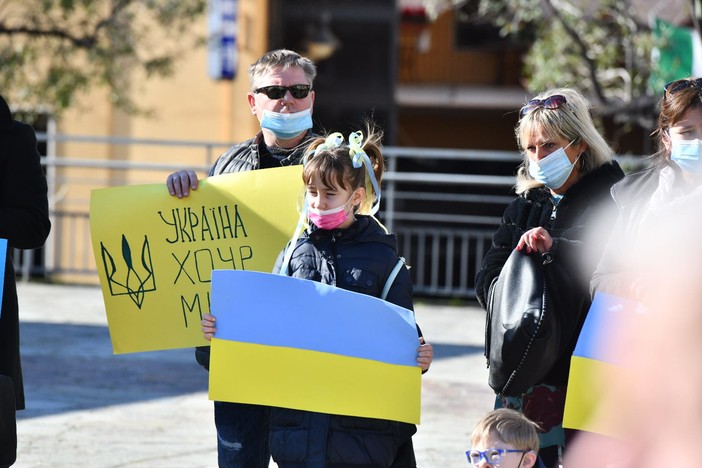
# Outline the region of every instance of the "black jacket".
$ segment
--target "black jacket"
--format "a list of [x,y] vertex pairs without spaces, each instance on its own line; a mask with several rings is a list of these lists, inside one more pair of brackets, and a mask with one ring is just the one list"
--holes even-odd
[[[649,235],[654,236],[656,225],[666,225],[667,237],[664,242],[668,246],[674,243],[673,238],[681,235],[679,226],[675,226],[677,221],[694,219],[689,216],[690,211],[681,214],[678,220],[673,205],[676,198],[681,204],[685,203],[686,196],[695,188],[685,181],[678,166],[664,161],[647,169],[630,174],[612,187],[611,192],[617,208],[617,217],[602,256],[593,275],[590,287],[592,297],[598,291],[639,300],[643,299],[637,295],[645,292],[632,287],[631,279],[635,276],[641,277],[650,273],[655,277],[656,273],[651,270],[649,253],[661,252],[655,247],[662,239],[652,239],[653,243],[647,244],[645,238]],[[652,197],[662,183],[661,174],[665,169],[671,178],[669,190],[674,190],[668,205],[664,209],[666,220],[659,218],[651,219],[650,213]],[[668,256],[671,249],[667,249],[662,254]],[[653,223],[653,226],[644,226],[645,223]],[[691,208],[696,211],[698,205]],[[695,238],[694,245],[699,242]]]
[[47,184],[40,162],[36,138],[33,128],[26,124],[13,120],[8,105],[0,95],[0,238],[8,239],[8,251],[6,255],[2,309],[0,319],[0,374],[11,377],[15,385],[16,409],[23,409],[25,405],[20,360],[18,306],[14,271],[10,253],[11,248],[29,249],[38,248],[43,245],[50,231],[50,222],[48,214]]
[[[524,232],[535,227],[544,227],[554,240],[550,255],[560,271],[571,272],[571,276],[562,280],[564,284],[577,285],[576,294],[582,295],[581,310],[573,310],[568,319],[578,322],[580,326],[566,327],[579,329],[590,306],[589,281],[601,252],[601,243],[595,234],[600,224],[607,224],[610,215],[614,210],[614,204],[610,196],[610,187],[625,176],[616,161],[604,165],[583,177],[567,191],[556,207],[549,190],[543,187],[530,190],[526,196],[518,196],[505,210],[501,224],[493,237],[492,245],[484,257],[481,269],[476,276],[476,296],[482,307],[486,307],[490,287],[500,274],[502,268]],[[577,337],[577,333],[568,348],[543,383],[561,385],[567,382],[570,358]]]
[[[311,280],[380,298],[386,280],[398,261],[397,244],[396,236],[385,231],[373,217],[356,215],[357,220],[347,229],[324,230],[315,228],[310,232],[305,231],[297,241],[286,274],[292,277]],[[395,279],[385,300],[413,311],[411,280],[408,269],[403,267]],[[279,273],[285,249],[279,256],[274,269],[274,273]]]
[[[259,169],[261,164],[260,153],[259,153],[263,138],[263,134],[260,131],[255,137],[230,147],[226,152],[222,154],[211,168],[209,176],[231,173],[244,172]],[[303,152],[307,138],[299,146],[280,161],[280,166],[286,166],[299,164],[303,156]]]
[[[407,442],[416,429],[413,425],[386,420],[326,414],[272,407],[270,445],[273,459],[287,468],[331,468],[388,467],[393,463],[399,447]],[[395,236],[386,233],[372,217],[357,215],[357,221],[346,230],[330,230],[315,229],[310,233],[305,233],[298,239],[286,274],[293,277],[316,281],[380,298],[388,276],[397,263],[398,256]],[[409,272],[404,266],[395,279],[386,299],[390,302],[412,310],[412,287]],[[285,249],[278,258],[274,272],[279,272]]]

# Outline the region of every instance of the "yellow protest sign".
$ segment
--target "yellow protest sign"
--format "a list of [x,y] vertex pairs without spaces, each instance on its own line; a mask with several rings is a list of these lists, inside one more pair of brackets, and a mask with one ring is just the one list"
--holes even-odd
[[201,314],[209,312],[211,273],[212,269],[231,269],[270,272],[278,255],[292,235],[298,219],[297,202],[302,190],[301,166],[295,166],[210,177],[200,182],[199,188],[183,200],[170,196],[164,184],[129,186],[94,190],[91,195],[90,210],[91,237],[107,315],[108,324],[114,353],[124,353],[190,347],[207,344],[200,330]]

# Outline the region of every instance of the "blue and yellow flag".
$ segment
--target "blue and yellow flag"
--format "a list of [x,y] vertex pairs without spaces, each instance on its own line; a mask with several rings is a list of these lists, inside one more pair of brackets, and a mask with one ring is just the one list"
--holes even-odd
[[621,437],[622,425],[618,415],[607,411],[602,411],[602,405],[611,389],[620,383],[627,370],[626,357],[621,346],[617,345],[623,329],[636,321],[636,317],[642,310],[639,304],[631,300],[603,293],[597,293],[593,301],[579,336],[571,361],[564,415],[563,427],[591,432],[613,437]]
[[326,413],[386,419],[418,424],[420,417],[421,371],[416,362],[419,343],[413,312],[376,298],[311,281],[257,272],[217,270],[212,273],[211,309],[216,318],[216,333],[211,345],[209,398],[213,400],[266,405]]

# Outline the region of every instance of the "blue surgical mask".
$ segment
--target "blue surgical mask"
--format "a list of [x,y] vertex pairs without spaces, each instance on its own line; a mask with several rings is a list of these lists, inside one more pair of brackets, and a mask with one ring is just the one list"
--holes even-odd
[[277,137],[281,139],[291,139],[310,129],[313,125],[310,108],[296,113],[281,113],[265,110],[263,112],[263,116],[260,124],[261,128],[269,130]]
[[672,145],[671,152],[671,160],[673,161],[683,170],[690,173],[702,173],[702,141],[698,139],[693,140],[671,140]]
[[529,161],[528,166],[529,174],[537,181],[543,184],[547,187],[554,190],[560,188],[566,181],[572,172],[576,161],[571,163],[565,151],[565,148],[560,148],[541,160],[535,161]]

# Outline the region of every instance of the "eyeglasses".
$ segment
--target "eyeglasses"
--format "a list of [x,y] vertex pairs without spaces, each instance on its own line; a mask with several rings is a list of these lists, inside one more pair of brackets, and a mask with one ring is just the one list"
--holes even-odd
[[543,107],[543,108],[553,110],[561,108],[567,101],[565,96],[561,95],[552,95],[542,100],[540,99],[533,99],[529,101],[526,105],[521,108],[520,113],[520,119],[536,108]]
[[311,85],[296,84],[298,85],[286,86],[274,85],[262,87],[254,90],[254,94],[263,93],[270,99],[274,100],[283,98],[288,90],[294,99],[302,99],[307,97],[311,89]]
[[508,453],[524,453],[529,452],[529,450],[507,449],[489,448],[484,451],[472,450],[466,452],[467,457],[469,462],[474,465],[479,465],[482,458],[484,458],[489,465],[496,465],[501,462],[503,454]]
[[666,98],[670,95],[677,93],[679,91],[692,87],[696,88],[698,91],[702,91],[702,78],[698,78],[696,79],[682,79],[673,81],[668,83],[664,85],[664,98]]

